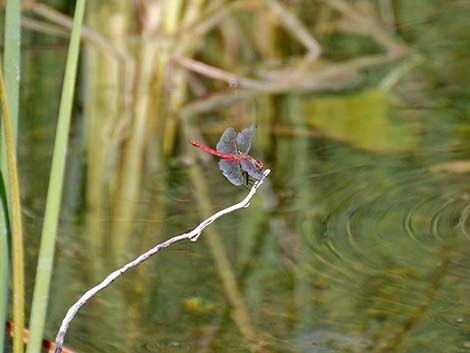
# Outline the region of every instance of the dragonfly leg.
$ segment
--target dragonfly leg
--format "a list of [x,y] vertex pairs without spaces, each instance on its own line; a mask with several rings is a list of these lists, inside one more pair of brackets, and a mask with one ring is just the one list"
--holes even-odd
[[249,188],[253,187],[253,186],[257,181],[253,179],[250,178],[247,185]]
[[251,189],[252,185],[252,182],[247,172],[243,171],[242,175],[243,177],[243,184],[242,184],[244,188],[248,190]]
[[256,179],[252,178],[246,173],[245,173],[246,175],[245,184],[244,184],[247,189],[251,189],[253,186],[257,181]]
[[244,179],[244,183],[245,185],[249,185],[249,181],[250,181],[248,173],[244,171],[243,174]]

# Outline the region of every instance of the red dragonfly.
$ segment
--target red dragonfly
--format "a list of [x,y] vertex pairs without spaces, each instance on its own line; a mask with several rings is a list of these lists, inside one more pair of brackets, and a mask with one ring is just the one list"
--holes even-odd
[[248,179],[243,177],[248,175],[257,180],[264,178],[263,169],[264,167],[262,162],[251,157],[248,153],[251,147],[256,129],[256,124],[253,123],[250,127],[238,132],[233,128],[227,128],[222,135],[216,146],[216,150],[209,147],[193,141],[189,141],[192,145],[216,156],[220,158],[219,167],[225,177],[233,184],[237,186],[242,185]]

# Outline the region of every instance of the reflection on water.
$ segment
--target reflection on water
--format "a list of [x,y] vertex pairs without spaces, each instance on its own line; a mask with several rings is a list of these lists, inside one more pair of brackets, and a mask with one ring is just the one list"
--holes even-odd
[[365,339],[360,337],[356,337],[327,330],[321,328],[309,333],[299,335],[293,344],[293,349],[298,352],[313,353],[326,353],[334,351],[363,352],[368,350],[368,346],[370,343]]
[[[468,234],[469,195],[465,177],[451,174],[435,174],[431,172],[431,160],[443,158],[437,151],[430,151],[430,155],[402,158],[375,156],[364,154],[346,158],[344,146],[333,145],[321,153],[328,154],[324,175],[318,172],[306,183],[304,178],[290,184],[302,193],[306,204],[315,205],[315,208],[295,209],[292,222],[304,244],[300,275],[308,289],[302,288],[302,319],[298,326],[304,329],[326,326],[336,332],[354,336],[372,342],[368,351],[414,351],[421,346],[438,351],[453,347],[457,349],[467,344],[464,333],[468,327],[465,323],[468,312],[464,293],[468,288],[469,241]],[[299,197],[293,196],[291,201],[294,208]]]
[[[439,161],[464,159],[469,146],[463,141],[448,151],[430,148],[411,155],[384,155],[365,152],[335,141],[279,137],[279,149],[295,148],[301,155],[285,170],[272,165],[271,188],[267,184],[248,209],[220,220],[214,227],[218,230],[236,272],[253,325],[261,332],[259,339],[282,351],[303,352],[373,352],[460,351],[469,345],[468,332],[470,319],[468,303],[470,254],[470,231],[469,226],[470,198],[467,175],[432,170]],[[163,252],[145,265],[142,273],[132,272],[90,303],[78,316],[68,339],[70,345],[87,352],[113,351],[184,352],[207,351],[208,345],[217,351],[247,351],[231,318],[229,306],[206,244],[202,242],[180,244]],[[148,227],[150,244],[197,225],[199,217],[194,208],[193,196],[183,168],[176,172],[178,181],[168,190],[155,189],[157,174],[146,189],[147,198],[141,207],[148,208],[161,196],[167,208],[166,215],[147,214],[132,221],[136,229],[135,244],[143,243],[142,235]],[[67,305],[91,284],[97,259],[91,260],[81,245],[82,239],[63,234],[68,240],[60,245],[56,278],[64,284],[54,290],[51,310],[57,323]],[[245,191],[232,188],[219,173],[215,162],[207,165],[206,177],[219,192],[212,195],[214,204],[221,208],[240,198]],[[64,222],[63,231],[81,234],[79,218]],[[261,200],[276,198],[279,205],[269,211]],[[103,223],[125,221],[103,218]],[[49,328],[51,337],[56,327],[52,324]],[[114,268],[103,260],[108,271]]]
[[[302,95],[279,98],[276,127],[259,125],[252,156],[267,156],[264,162],[272,171],[267,184],[263,186],[248,209],[229,215],[213,224],[197,243],[180,243],[162,252],[97,296],[77,315],[65,343],[83,352],[246,352],[252,350],[271,352],[464,352],[470,350],[470,217],[468,101],[462,83],[458,80],[463,59],[456,64],[460,71],[445,65],[454,47],[438,53],[429,50],[433,45],[447,43],[448,22],[443,21],[440,37],[432,29],[418,47],[432,57],[407,76],[394,92],[374,88],[335,96]],[[116,200],[105,199],[102,209],[87,208],[80,198],[84,177],[80,173],[80,146],[71,145],[70,192],[66,192],[46,334],[53,338],[67,308],[82,293],[119,265],[160,241],[196,226],[204,214],[227,206],[241,199],[247,190],[235,188],[225,180],[214,161],[185,163],[185,152],[175,153],[167,171],[142,175],[141,198],[131,205],[137,216],[128,218],[126,211],[115,217],[110,209]],[[34,268],[41,218],[48,161],[47,151],[22,149],[27,215],[28,272]],[[112,254],[114,229],[132,230],[119,260]],[[47,145],[54,129],[39,134],[33,125],[22,138],[25,143]],[[37,174],[38,157],[44,162]],[[129,200],[117,200],[125,205]]]

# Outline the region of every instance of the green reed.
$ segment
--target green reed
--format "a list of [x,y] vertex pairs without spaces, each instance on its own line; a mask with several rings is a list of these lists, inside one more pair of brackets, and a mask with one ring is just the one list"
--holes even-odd
[[19,353],[23,352],[23,346],[24,310],[24,258],[22,226],[21,215],[21,204],[19,193],[19,186],[15,147],[12,128],[4,86],[3,73],[0,73],[0,90],[4,129],[9,182],[8,187],[10,194],[11,234],[12,242],[13,294],[13,349],[14,353]]
[[45,322],[54,255],[56,234],[58,226],[67,149],[77,70],[80,47],[80,36],[86,0],[77,0],[72,30],[68,52],[57,126],[56,137],[52,161],[43,229],[35,282],[30,322],[30,337],[27,349],[28,353],[40,352]]

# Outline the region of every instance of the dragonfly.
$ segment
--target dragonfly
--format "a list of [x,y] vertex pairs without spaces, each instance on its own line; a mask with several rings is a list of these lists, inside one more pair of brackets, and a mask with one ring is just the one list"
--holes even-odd
[[256,130],[256,124],[253,123],[249,128],[245,128],[241,132],[237,132],[234,128],[227,128],[222,135],[216,146],[215,150],[209,147],[194,141],[189,141],[189,143],[198,148],[220,158],[219,167],[225,177],[233,184],[237,186],[244,184],[248,184],[248,175],[256,180],[261,180],[264,176],[263,172],[264,166],[262,162],[254,158],[248,154],[251,148]]

